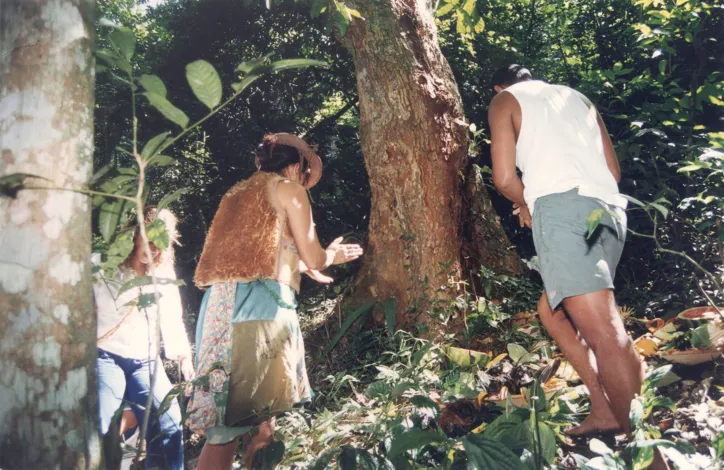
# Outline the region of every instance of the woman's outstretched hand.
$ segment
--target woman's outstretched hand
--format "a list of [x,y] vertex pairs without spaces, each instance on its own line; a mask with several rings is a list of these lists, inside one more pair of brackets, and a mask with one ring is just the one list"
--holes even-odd
[[324,284],[328,284],[333,283],[334,279],[317,270],[309,270],[304,272],[312,279],[319,283]]
[[363,253],[362,247],[358,244],[342,244],[343,237],[339,237],[330,244],[326,251],[334,253],[334,259],[332,263],[336,265],[346,263],[358,259]]

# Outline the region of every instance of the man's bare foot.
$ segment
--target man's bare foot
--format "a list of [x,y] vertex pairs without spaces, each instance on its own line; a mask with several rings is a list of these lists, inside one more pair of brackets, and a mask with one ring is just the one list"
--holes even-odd
[[600,416],[592,413],[580,424],[564,431],[565,434],[573,437],[599,433],[618,433],[623,430],[611,412],[610,416]]

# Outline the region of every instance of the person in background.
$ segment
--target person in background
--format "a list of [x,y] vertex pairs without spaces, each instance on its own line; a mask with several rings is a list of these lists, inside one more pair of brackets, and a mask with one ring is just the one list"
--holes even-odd
[[333,280],[320,272],[331,265],[349,262],[363,255],[360,245],[342,244],[342,238],[336,239],[326,250],[320,246],[307,193],[321,178],[322,162],[316,152],[300,138],[290,134],[280,133],[265,136],[256,153],[257,173],[233,186],[222,199],[208,234],[195,275],[195,282],[200,287],[208,287],[201,306],[196,336],[198,373],[209,377],[209,386],[197,386],[189,403],[188,412],[190,429],[207,437],[198,464],[198,470],[229,470],[232,466],[238,441],[242,437],[247,468],[257,468],[255,453],[269,444],[273,436],[273,417],[312,397],[307,374],[303,341],[296,310],[302,272],[319,282],[328,283]]
[[[642,363],[624,326],[613,293],[615,271],[623,250],[626,232],[626,199],[619,194],[620,169],[610,137],[597,110],[584,95],[568,87],[533,80],[529,71],[517,64],[500,68],[492,77],[491,86],[496,94],[490,104],[489,113],[494,184],[503,195],[514,203],[514,214],[518,215],[521,226],[531,227],[545,289],[537,306],[542,323],[588,388],[591,401],[591,414],[579,425],[567,431],[571,435],[584,435],[601,432],[631,432],[629,415],[632,399],[640,391],[643,378]],[[598,229],[588,238],[586,219],[594,209],[604,209],[604,216]],[[666,464],[657,452],[656,468],[666,468]],[[522,180],[517,176],[516,165],[522,173]]]
[[[138,228],[134,232],[134,249],[113,275],[106,276],[101,268],[94,275],[94,292],[97,317],[97,333],[98,355],[97,363],[99,398],[100,432],[105,436],[111,428],[112,419],[121,406],[131,406],[139,425],[142,421],[149,393],[153,394],[154,413],[173,386],[160,363],[154,388],[151,393],[150,375],[154,368],[156,349],[156,322],[160,321],[164,349],[167,358],[180,361],[183,378],[188,381],[194,378],[191,350],[182,317],[183,311],[178,286],[169,283],[157,285],[161,302],[141,309],[136,306],[139,294],[153,294],[155,288],[151,285],[132,288],[121,293],[121,286],[139,276],[149,276],[153,273],[158,279],[176,279],[173,246],[177,243],[176,220],[173,214],[165,209],[159,211],[150,206],[146,215],[146,224],[158,218],[164,222],[169,235],[168,249],[162,250],[151,243],[151,259],[146,254]],[[180,470],[184,469],[183,436],[179,404],[175,402],[160,418],[151,414],[146,438],[147,444],[146,468]],[[92,262],[98,269],[101,264],[101,254],[92,254]]]

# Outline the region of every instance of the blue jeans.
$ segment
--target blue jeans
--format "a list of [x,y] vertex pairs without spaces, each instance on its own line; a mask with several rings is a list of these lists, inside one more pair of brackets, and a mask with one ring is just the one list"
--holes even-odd
[[[132,408],[140,427],[143,417],[143,412],[150,389],[150,372],[153,367],[154,361],[130,359],[99,349],[97,364],[99,396],[100,431],[104,435],[108,432],[113,416],[122,404],[128,405]],[[146,468],[151,469],[183,470],[183,434],[180,408],[176,399],[166,413],[159,417],[155,413],[164,398],[172,388],[171,384],[162,366],[160,364],[153,394],[153,408],[147,432],[147,449]]]

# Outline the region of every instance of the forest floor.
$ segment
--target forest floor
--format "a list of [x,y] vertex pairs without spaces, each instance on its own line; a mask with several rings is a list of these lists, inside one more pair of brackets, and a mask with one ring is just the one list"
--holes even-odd
[[[316,307],[300,315],[307,338],[307,366],[315,398],[311,404],[278,418],[275,440],[282,445],[259,468],[268,468],[273,461],[279,469],[326,468],[465,469],[471,463],[482,469],[530,468],[641,469],[649,466],[654,445],[660,447],[674,469],[721,469],[724,452],[724,367],[713,361],[697,365],[670,364],[654,356],[646,359],[647,380],[641,396],[635,401],[632,414],[637,432],[631,437],[603,435],[572,439],[563,430],[585,418],[589,406],[586,390],[573,370],[535,323],[522,325],[507,316],[488,332],[488,340],[466,339],[465,346],[481,350],[473,353],[458,344],[427,341],[402,330],[391,334],[385,329],[349,331],[329,352],[324,347],[342,323],[342,314],[334,300],[315,302]],[[203,440],[191,435],[186,442],[188,469],[194,469]],[[643,331],[640,325],[628,322],[635,337]],[[238,458],[234,468],[246,468]]]

